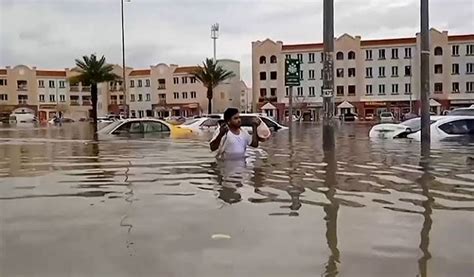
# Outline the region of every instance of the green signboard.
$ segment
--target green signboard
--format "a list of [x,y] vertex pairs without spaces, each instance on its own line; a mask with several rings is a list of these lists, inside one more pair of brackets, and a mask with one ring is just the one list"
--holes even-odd
[[300,64],[301,64],[300,60],[296,59],[286,59],[285,62],[285,85],[288,86],[300,86]]

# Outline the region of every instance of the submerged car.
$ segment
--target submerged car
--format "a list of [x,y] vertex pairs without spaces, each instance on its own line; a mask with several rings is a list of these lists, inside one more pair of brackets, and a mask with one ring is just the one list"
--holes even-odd
[[176,126],[168,123],[162,120],[150,118],[141,118],[137,119],[128,119],[116,121],[106,126],[98,131],[98,134],[103,135],[129,136],[147,134],[162,134],[175,138],[183,138],[193,136],[195,133],[191,129],[180,126]]
[[187,121],[181,125],[180,126],[191,129],[192,130],[198,133],[213,132],[218,128],[219,124],[220,118],[214,118],[202,117],[200,118],[192,119]]
[[395,122],[395,119],[393,113],[389,112],[381,112],[379,118],[380,116],[380,123],[391,123]]
[[[422,118],[419,117],[410,119],[398,124],[390,123],[383,123],[373,126],[369,133],[369,137],[372,138],[395,139],[393,138],[406,138],[410,134],[419,131],[421,128],[421,119]],[[442,118],[442,116],[431,116],[430,118],[431,124]]]
[[448,113],[448,115],[453,116],[474,116],[474,105],[469,106],[471,107],[462,108],[458,108],[453,110]]
[[[449,115],[441,118],[431,124],[430,128],[431,138],[434,140],[444,140],[452,138],[458,139],[461,138],[474,138],[474,116],[455,116]],[[416,140],[421,140],[421,130],[408,134],[408,138]]]

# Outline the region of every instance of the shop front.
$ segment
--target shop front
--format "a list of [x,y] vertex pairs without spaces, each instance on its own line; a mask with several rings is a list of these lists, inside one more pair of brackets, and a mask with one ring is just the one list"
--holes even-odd
[[152,109],[155,117],[161,118],[165,118],[170,116],[181,117],[190,117],[197,116],[201,115],[201,109],[199,103],[192,103],[188,104],[158,104],[152,105]]
[[454,100],[449,101],[449,109],[451,110],[457,108],[462,108],[469,107],[472,105],[474,105],[474,98],[472,99]]

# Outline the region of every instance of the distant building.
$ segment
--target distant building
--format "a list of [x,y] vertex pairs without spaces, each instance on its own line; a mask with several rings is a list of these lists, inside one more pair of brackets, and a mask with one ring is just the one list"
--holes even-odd
[[[355,111],[361,118],[377,115],[383,111],[391,111],[399,118],[410,110],[410,97],[414,113],[419,112],[420,86],[420,37],[371,40],[361,40],[360,36],[353,37],[345,34],[335,39],[334,68],[336,114]],[[260,110],[265,105],[275,107],[276,117],[282,120],[288,112],[288,89],[284,84],[284,58],[298,59],[302,62],[301,75],[301,86],[294,88],[293,97],[295,114],[309,120],[317,120],[322,115],[322,57],[323,43],[287,45],[280,41],[267,40],[252,42],[252,67],[254,107]],[[430,33],[431,39],[431,111],[437,114],[452,108],[474,104],[474,34],[448,36],[448,32],[442,32],[432,29]]]
[[254,110],[252,108],[253,106],[253,102],[252,89],[248,87],[246,83],[243,81],[241,81],[240,103],[240,111],[243,113],[250,113]]

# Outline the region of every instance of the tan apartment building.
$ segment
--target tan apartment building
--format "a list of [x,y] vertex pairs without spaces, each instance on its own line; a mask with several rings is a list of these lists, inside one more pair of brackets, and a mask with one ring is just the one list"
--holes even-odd
[[[337,115],[350,111],[358,113],[361,118],[375,116],[384,111],[391,111],[398,118],[411,110],[417,114],[419,110],[420,88],[419,76],[420,54],[420,37],[368,40],[362,40],[360,36],[352,36],[345,34],[335,39],[334,72],[336,111]],[[302,63],[300,72],[301,86],[293,88],[293,98],[295,113],[307,120],[317,120],[321,115],[322,99],[321,95],[322,79],[322,60],[323,44],[319,43],[287,45],[280,41],[267,40],[252,42],[252,67],[254,107],[278,118],[283,119],[288,112],[288,98],[289,90],[284,83],[284,58],[299,59]],[[431,42],[431,96],[430,103],[432,112],[439,114],[452,108],[474,104],[474,34],[460,35],[448,35],[447,31],[441,32],[432,28],[430,32]]]

